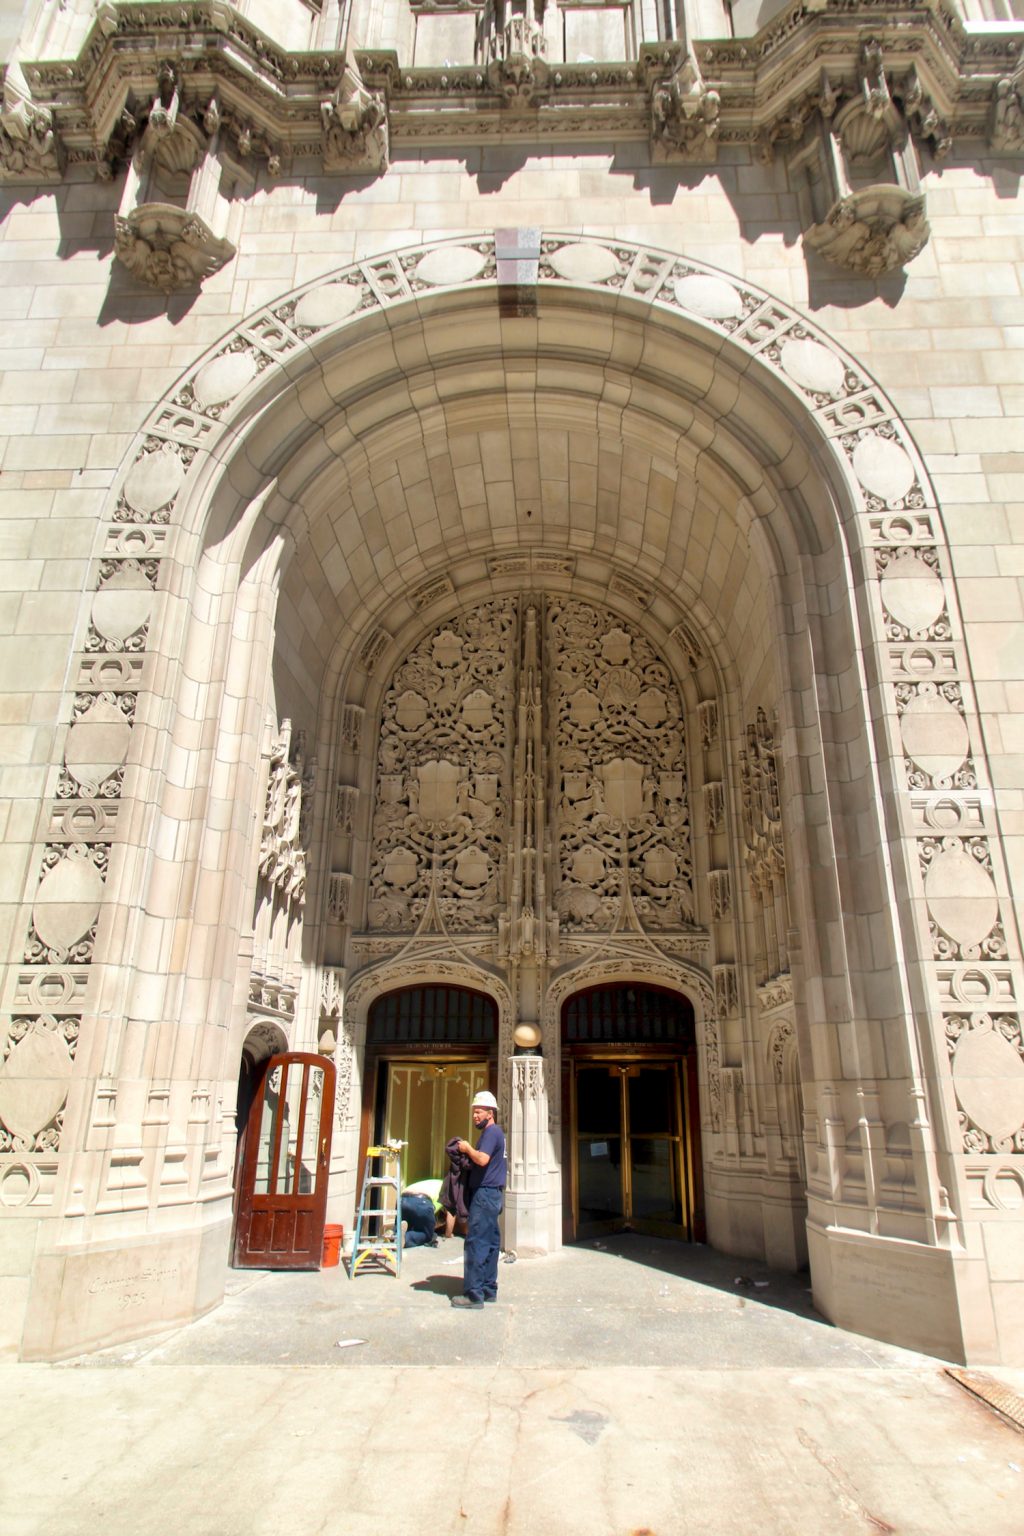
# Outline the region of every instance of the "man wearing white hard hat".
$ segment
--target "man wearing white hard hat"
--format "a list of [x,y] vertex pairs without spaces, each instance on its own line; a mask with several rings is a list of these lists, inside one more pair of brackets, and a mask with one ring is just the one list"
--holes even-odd
[[497,1100],[488,1090],[476,1094],[471,1105],[473,1124],[480,1133],[475,1149],[465,1140],[459,1140],[459,1149],[470,1161],[468,1184],[469,1218],[465,1242],[463,1294],[452,1298],[451,1305],[458,1308],[478,1309],[497,1300],[497,1271],[500,1247],[499,1223],[507,1174],[505,1135],[496,1122]]

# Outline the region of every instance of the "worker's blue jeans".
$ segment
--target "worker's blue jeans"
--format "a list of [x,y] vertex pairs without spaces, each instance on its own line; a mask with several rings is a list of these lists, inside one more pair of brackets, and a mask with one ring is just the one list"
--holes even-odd
[[472,1194],[464,1250],[464,1294],[476,1302],[497,1295],[497,1270],[500,1247],[500,1239],[498,1221],[503,1205],[503,1190],[496,1188],[480,1187]]

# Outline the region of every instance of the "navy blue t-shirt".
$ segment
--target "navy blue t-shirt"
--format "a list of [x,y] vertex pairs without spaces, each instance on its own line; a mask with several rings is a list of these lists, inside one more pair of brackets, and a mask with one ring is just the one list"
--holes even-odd
[[477,1143],[477,1150],[488,1154],[489,1162],[482,1167],[471,1161],[469,1169],[468,1184],[471,1193],[480,1188],[504,1188],[507,1177],[507,1171],[504,1133],[496,1123],[490,1123],[482,1132]]

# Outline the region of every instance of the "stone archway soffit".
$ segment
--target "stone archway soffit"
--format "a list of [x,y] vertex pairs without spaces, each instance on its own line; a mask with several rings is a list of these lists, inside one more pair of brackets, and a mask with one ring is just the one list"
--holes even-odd
[[[117,481],[112,522],[134,524],[133,545],[143,555],[156,536],[142,534],[145,525],[180,525],[194,535],[226,532],[246,505],[260,498],[269,525],[288,520],[288,503],[313,482],[315,466],[350,451],[369,463],[366,444],[383,421],[420,416],[426,429],[447,432],[479,421],[481,389],[455,400],[435,386],[441,373],[490,354],[494,389],[506,391],[505,365],[511,348],[532,346],[550,320],[550,355],[525,382],[524,407],[540,386],[579,400],[579,385],[602,363],[601,395],[588,401],[586,421],[601,426],[601,411],[667,425],[677,443],[695,423],[694,403],[699,404],[703,453],[748,474],[747,498],[754,514],[776,505],[778,487],[805,526],[794,535],[806,550],[809,518],[825,516],[824,544],[831,542],[837,517],[861,511],[908,518],[935,503],[920,456],[888,399],[860,365],[800,313],[759,288],[673,251],[555,234],[544,236],[535,320],[502,319],[497,292],[493,237],[456,237],[368,259],[319,278],[250,315],[215,343],[152,411]],[[609,347],[622,372],[608,373]],[[594,324],[599,309],[614,323]]]

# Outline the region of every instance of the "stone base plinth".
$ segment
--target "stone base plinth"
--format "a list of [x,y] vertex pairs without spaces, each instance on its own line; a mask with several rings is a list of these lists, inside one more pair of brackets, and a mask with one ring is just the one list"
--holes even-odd
[[223,1299],[231,1228],[229,1219],[195,1232],[163,1234],[145,1239],[69,1248],[39,1255],[34,1265],[21,1354],[24,1360],[53,1361],[138,1338],[199,1318]]
[[[991,1313],[982,1267],[960,1252],[840,1229],[823,1229],[808,1221],[808,1233],[814,1301],[817,1309],[835,1325],[905,1348],[961,1363],[994,1363],[999,1357],[994,1327],[979,1326]],[[970,1338],[964,1333],[964,1292],[972,1290],[970,1313],[973,1320]]]

